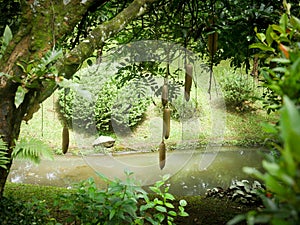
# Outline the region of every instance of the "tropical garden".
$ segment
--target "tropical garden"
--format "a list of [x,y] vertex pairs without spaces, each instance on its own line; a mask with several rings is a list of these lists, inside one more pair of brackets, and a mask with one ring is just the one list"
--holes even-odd
[[[0,224],[279,224],[299,224],[300,220],[300,159],[299,155],[300,125],[299,103],[300,57],[300,1],[228,0],[224,1],[142,0],[125,1],[113,0],[9,0],[0,2],[1,13],[0,24],[0,130]],[[162,171],[168,167],[168,153],[179,148],[199,148],[206,146],[253,146],[263,149],[262,169],[244,167],[242,171],[256,179],[252,184],[248,180],[237,181],[229,187],[208,189],[205,196],[186,196],[173,194],[168,183],[171,175],[165,174],[146,188],[141,185],[130,170],[124,170],[124,179],[110,178],[104,174],[96,172],[96,176],[106,185],[101,189],[94,178],[80,181],[71,188],[29,185],[9,182],[9,178],[14,162],[23,158],[42,165],[45,157],[56,159],[56,155],[84,153],[87,143],[75,146],[72,134],[81,140],[101,135],[110,136],[117,140],[113,148],[93,148],[93,154],[119,152],[130,152],[133,148],[157,153],[157,167]],[[160,117],[158,139],[153,143],[144,139],[150,134],[145,131],[152,117]],[[48,112],[43,109],[53,98],[53,107],[57,119],[44,124]],[[44,131],[51,126],[47,135],[36,136],[38,126],[42,126]],[[197,130],[195,118],[200,118],[201,130]],[[143,139],[136,145],[128,144],[133,140]],[[184,141],[180,147],[176,145],[182,137]],[[42,120],[36,120],[36,116],[41,114]],[[187,133],[193,138],[185,140]],[[180,124],[186,125],[182,130]]]

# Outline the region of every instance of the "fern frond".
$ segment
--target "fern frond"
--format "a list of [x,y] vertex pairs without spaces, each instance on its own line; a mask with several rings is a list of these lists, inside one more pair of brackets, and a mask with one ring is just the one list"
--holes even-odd
[[6,155],[6,153],[7,147],[5,142],[0,138],[0,167],[6,169],[7,169],[6,165],[9,161],[9,159]]
[[40,163],[42,157],[47,158],[53,160],[53,156],[51,148],[46,144],[40,140],[39,139],[31,138],[27,139],[23,138],[18,141],[12,154],[12,158],[17,158],[26,159],[38,164]]

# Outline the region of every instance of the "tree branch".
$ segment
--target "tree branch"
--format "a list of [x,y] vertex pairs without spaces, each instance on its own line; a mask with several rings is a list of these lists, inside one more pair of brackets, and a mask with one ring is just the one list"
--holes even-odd
[[60,74],[67,79],[71,78],[75,72],[76,72],[83,61],[92,55],[95,50],[101,46],[104,42],[106,40],[123,29],[128,23],[137,17],[141,15],[146,11],[147,5],[158,0],[134,0],[132,3],[115,17],[109,21],[106,22],[100,25],[93,30],[90,35],[75,48],[69,52],[66,56],[57,63],[57,68]]

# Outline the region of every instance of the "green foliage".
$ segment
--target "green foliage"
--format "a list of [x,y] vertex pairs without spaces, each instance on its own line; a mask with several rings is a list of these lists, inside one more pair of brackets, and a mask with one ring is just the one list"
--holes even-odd
[[264,77],[265,85],[267,89],[264,95],[265,108],[270,112],[280,109],[282,105],[283,96],[286,95],[298,105],[300,104],[300,87],[299,83],[300,77],[300,46],[299,44],[300,38],[299,34],[300,30],[300,20],[296,17],[287,13],[282,15],[279,24],[271,24],[264,35],[264,33],[256,33],[261,42],[250,46],[252,48],[258,48],[262,51],[257,55],[265,60],[266,67],[262,67],[261,73]]
[[133,180],[129,177],[132,173],[126,172],[127,178],[125,182],[118,179],[111,181],[103,175],[99,174],[107,184],[107,188],[104,190],[99,190],[92,178],[82,182],[77,187],[77,191],[73,194],[65,194],[58,197],[55,204],[60,207],[60,210],[64,210],[69,212],[70,216],[67,220],[67,222],[72,222],[74,221],[86,224],[131,224],[136,216],[137,206],[137,201],[139,194],[143,193],[143,190],[133,184]]
[[[169,175],[164,175],[160,181],[158,181],[152,186],[149,188],[155,193],[156,197],[151,201],[146,194],[143,197],[146,203],[140,207],[140,211],[141,217],[137,221],[139,225],[144,223],[144,219],[154,225],[158,225],[166,223],[169,225],[174,224],[174,218],[178,216],[184,217],[189,215],[185,212],[184,208],[188,203],[184,200],[180,200],[177,211],[173,202],[176,198],[171,194],[169,192],[169,187],[165,186],[165,182],[169,179]],[[149,210],[152,210],[151,213],[149,213]]]
[[193,98],[189,101],[187,103],[183,96],[182,94],[181,96],[179,96],[175,99],[170,102],[169,106],[172,111],[171,116],[174,119],[178,121],[185,121],[196,117],[199,116],[199,109],[197,101],[196,102]]
[[21,78],[16,76],[14,76],[10,79],[12,79],[16,82],[20,83],[23,88],[26,89],[32,89],[37,88],[41,85],[43,81],[47,80],[51,80],[53,82],[57,76],[57,72],[55,67],[54,65],[57,60],[63,55],[62,49],[56,50],[57,49],[53,49],[49,51],[40,59],[36,60],[32,60],[28,62],[18,63],[17,64],[22,70],[26,75],[26,76]]
[[0,167],[4,168],[5,169],[6,169],[6,165],[9,161],[10,160],[6,157],[6,153],[7,147],[5,143],[6,142],[2,142],[4,141],[0,138]]
[[[73,126],[76,125],[76,129],[80,129],[85,132],[93,129],[95,125],[98,131],[102,132],[111,131],[113,124],[118,126],[120,128],[129,127],[131,128],[136,126],[142,119],[147,108],[150,103],[150,100],[145,89],[147,86],[141,81],[135,78],[130,79],[125,82],[117,77],[113,77],[99,84],[99,73],[97,70],[91,75],[91,69],[87,69],[81,71],[78,75],[79,83],[84,84],[82,85],[75,83],[65,85],[63,86],[69,88],[60,93],[58,108],[63,122],[74,128]],[[100,86],[100,90],[95,87],[95,83]],[[95,100],[91,97],[96,96]]]
[[[150,200],[146,192],[138,186],[132,177],[132,172],[125,171],[126,177],[125,181],[123,181],[116,179],[112,181],[102,174],[97,174],[107,183],[107,188],[103,190],[98,189],[93,179],[89,179],[78,184],[76,191],[74,192],[61,195],[56,199],[55,204],[62,211],[67,211],[70,216],[68,217],[66,222],[79,222],[85,224],[102,224],[107,225],[112,224],[144,224],[145,220],[153,224],[160,224],[166,218],[169,224],[174,224],[173,221],[176,216],[185,216],[189,215],[184,211],[184,207],[188,204],[184,200],[180,200],[177,212],[174,205],[170,201],[175,200],[174,196],[168,193],[169,188],[165,188],[162,192],[160,189],[165,183],[167,176],[164,176],[163,180],[158,182],[152,187],[149,188],[163,200],[156,198],[154,200]],[[138,202],[146,202],[144,205]]]
[[226,105],[227,108],[237,110],[235,109],[242,111],[246,110],[250,108],[252,103],[255,101],[255,92],[254,88],[253,79],[250,77],[245,75],[241,75],[234,73],[230,73],[223,76],[222,77],[220,81],[220,85],[221,85]]
[[4,30],[4,32],[2,38],[0,40],[0,47],[1,45],[0,54],[0,59],[2,58],[4,53],[5,53],[7,47],[12,39],[13,35],[12,36],[12,32],[9,26],[6,26]]
[[284,106],[281,111],[280,126],[280,133],[284,143],[284,147],[277,146],[280,155],[279,159],[273,156],[270,156],[263,161],[263,167],[266,172],[261,172],[254,168],[245,167],[244,172],[251,174],[260,179],[266,184],[266,190],[271,193],[265,196],[261,195],[262,200],[265,207],[261,212],[250,211],[247,215],[240,215],[227,224],[234,224],[247,218],[248,224],[262,223],[263,222],[275,225],[280,224],[295,225],[300,223],[300,211],[299,207],[300,203],[300,154],[299,150],[300,130],[300,115],[298,109],[288,97],[284,97]]
[[216,197],[223,198],[225,197],[233,201],[248,205],[255,204],[257,205],[262,203],[260,199],[259,194],[265,190],[260,183],[261,182],[255,181],[251,184],[248,180],[242,180],[240,181],[233,181],[229,188],[225,190],[219,187],[212,188],[207,190],[206,195],[208,197]]
[[49,212],[45,205],[45,201],[31,200],[30,202],[26,203],[12,197],[2,197],[0,203],[1,212],[0,215],[0,220],[2,225],[27,225],[31,224],[42,225],[48,224],[49,218]]
[[52,153],[52,149],[46,144],[40,140],[39,139],[31,138],[22,138],[16,142],[16,145],[12,154],[12,158],[17,158],[26,159],[31,161],[37,164],[40,163],[42,157],[53,159]]

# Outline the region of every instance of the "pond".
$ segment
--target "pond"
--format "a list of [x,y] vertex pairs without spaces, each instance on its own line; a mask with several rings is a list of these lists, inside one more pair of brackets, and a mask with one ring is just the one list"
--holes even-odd
[[44,160],[38,165],[22,160],[15,160],[12,167],[9,177],[9,181],[13,182],[66,187],[70,187],[80,181],[93,176],[100,187],[104,185],[95,172],[97,171],[107,176],[111,179],[117,177],[124,180],[124,170],[127,169],[134,172],[134,177],[144,186],[150,185],[161,178],[163,174],[170,174],[171,176],[167,184],[170,185],[170,192],[179,195],[200,195],[205,193],[208,188],[220,186],[226,188],[235,180],[240,180],[245,179],[252,180],[248,175],[243,173],[242,168],[245,166],[250,166],[261,170],[262,150],[257,148],[245,148],[231,147],[229,148],[223,147],[217,152],[198,149],[194,151],[178,150],[168,152],[166,166],[163,170],[160,170],[158,163],[158,152],[144,153],[116,154],[97,154],[82,156],[65,155],[63,156],[55,156],[55,160]]

